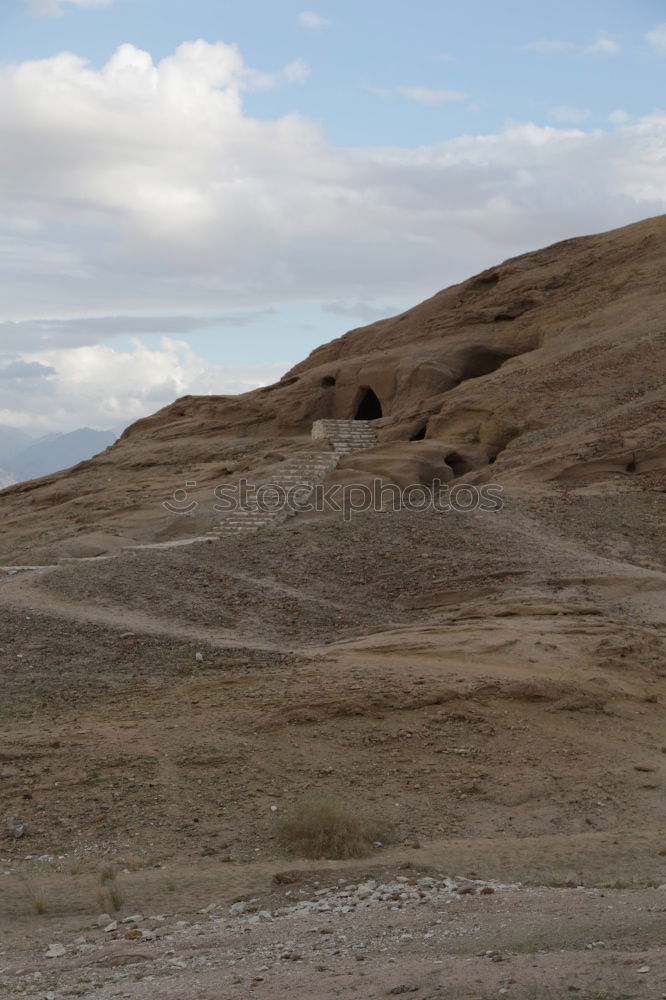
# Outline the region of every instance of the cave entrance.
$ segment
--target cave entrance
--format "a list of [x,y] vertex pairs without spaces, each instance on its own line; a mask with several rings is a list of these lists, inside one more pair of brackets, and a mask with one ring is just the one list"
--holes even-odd
[[472,467],[467,460],[456,451],[450,451],[444,458],[445,463],[450,467],[453,472],[455,477],[458,477],[472,471]]
[[360,391],[358,401],[356,405],[354,416],[354,420],[374,420],[382,417],[383,413],[381,404],[379,399],[373,390],[369,387],[363,387]]
[[497,349],[477,345],[469,348],[462,354],[461,360],[460,381],[484,376],[493,372],[499,368],[514,355]]

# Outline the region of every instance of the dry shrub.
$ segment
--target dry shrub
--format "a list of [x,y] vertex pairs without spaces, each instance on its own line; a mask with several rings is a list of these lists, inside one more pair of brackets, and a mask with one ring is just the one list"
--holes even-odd
[[123,892],[119,885],[115,881],[116,877],[115,872],[110,866],[105,866],[100,873],[100,882],[103,888],[98,890],[96,898],[99,907],[105,911],[111,912],[120,910],[125,902],[125,897]]
[[27,881],[25,885],[27,899],[32,910],[37,914],[43,915],[48,912],[49,907],[46,899],[41,890],[35,888]]
[[385,844],[390,839],[387,829],[352,805],[337,797],[316,792],[305,795],[290,808],[277,822],[277,841],[283,852],[290,855],[311,859],[342,859],[362,857],[371,853],[377,843]]
[[113,867],[109,865],[105,865],[100,871],[100,882],[103,887],[108,883],[115,881],[116,875]]

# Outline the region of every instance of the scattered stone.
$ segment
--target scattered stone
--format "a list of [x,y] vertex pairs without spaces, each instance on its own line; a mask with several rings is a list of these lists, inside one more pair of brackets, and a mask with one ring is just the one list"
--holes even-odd
[[244,914],[247,908],[247,901],[240,901],[235,903],[230,907],[229,912],[231,916],[240,916]]
[[10,817],[5,822],[5,826],[10,835],[15,839],[21,839],[26,833],[28,828],[27,823]]
[[651,971],[651,967],[646,965],[639,968],[637,971],[640,974],[646,974],[650,972]]
[[109,933],[114,931],[118,929],[118,924],[116,920],[111,920],[103,929],[104,931]]
[[46,958],[58,958],[64,956],[66,953],[66,948],[60,943],[51,943],[46,953]]

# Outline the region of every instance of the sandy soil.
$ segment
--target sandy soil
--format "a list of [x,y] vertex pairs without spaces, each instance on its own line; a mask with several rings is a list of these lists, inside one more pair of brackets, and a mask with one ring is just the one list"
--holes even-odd
[[[666,679],[664,494],[513,494],[503,513],[490,515],[368,515],[352,521],[306,520],[252,537],[170,550],[147,550],[0,578],[0,718],[0,817],[28,825],[20,838],[0,832],[0,983],[10,995],[130,997],[340,996],[493,997],[651,998],[665,995],[663,936],[666,890],[664,683]],[[334,792],[377,814],[394,829],[393,841],[364,862],[299,862],[279,857],[275,820],[307,788]],[[393,889],[374,905],[292,913],[293,901],[316,901],[369,879]],[[97,926],[101,868],[112,865],[124,897],[114,931]],[[402,900],[395,880],[447,877],[475,892]],[[228,908],[244,896],[247,913],[233,918]],[[63,944],[64,955],[46,958],[50,944]]]

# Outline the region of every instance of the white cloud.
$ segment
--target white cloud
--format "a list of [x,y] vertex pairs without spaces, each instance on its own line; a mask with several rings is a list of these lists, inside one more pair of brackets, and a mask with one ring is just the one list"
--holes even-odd
[[631,117],[624,109],[617,109],[608,114],[608,119],[611,123],[621,125],[629,122]]
[[546,55],[550,55],[566,53],[588,56],[603,55],[617,55],[621,50],[620,44],[607,36],[599,35],[594,42],[587,45],[580,45],[567,41],[555,39],[541,39],[529,42],[523,46],[524,49]]
[[588,109],[584,109],[568,106],[556,106],[550,110],[549,115],[555,120],[561,123],[579,124],[587,120],[592,116],[592,112]]
[[459,101],[468,98],[469,94],[458,91],[451,90],[433,89],[421,86],[404,86],[397,88],[398,93],[409,99],[420,103],[432,105],[442,103]]
[[[54,367],[57,373],[40,379],[47,393],[2,395],[0,424],[52,419],[54,426],[110,425],[155,408],[182,391],[217,391],[260,375],[213,366],[177,347],[113,349],[110,334],[161,332],[180,339],[211,317],[298,301],[341,302],[413,301],[509,256],[577,234],[607,229],[666,211],[666,113],[658,112],[608,130],[514,124],[495,134],[466,136],[419,148],[337,148],[327,142],[316,124],[294,113],[266,122],[247,115],[242,104],[245,90],[286,81],[288,72],[258,73],[247,66],[235,46],[194,41],[155,65],[149,54],[126,44],[99,71],[72,53],[0,67],[0,319],[1,367],[20,361]],[[170,327],[159,328],[164,314],[173,314]]]
[[666,54],[666,22],[657,24],[647,33],[646,38],[649,44],[660,54]]
[[311,30],[319,30],[330,25],[331,21],[327,18],[312,11],[303,11],[298,16],[297,20],[300,25]]
[[[183,394],[222,394],[243,392],[275,381],[290,367],[289,363],[223,366],[214,364],[195,354],[185,342],[163,337],[158,347],[152,349],[136,338],[129,349],[119,350],[107,345],[96,345],[24,355],[7,367],[16,373],[3,382],[0,424],[27,428],[38,433],[56,429],[65,431],[89,425],[103,430],[135,420],[152,412]],[[25,380],[30,377],[40,379],[38,392],[26,391]]]
[[612,39],[604,36],[599,36],[593,43],[582,50],[583,54],[592,55],[617,55],[621,50],[621,46]]

